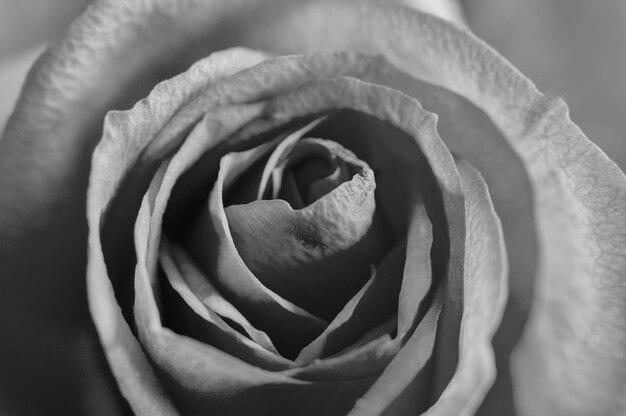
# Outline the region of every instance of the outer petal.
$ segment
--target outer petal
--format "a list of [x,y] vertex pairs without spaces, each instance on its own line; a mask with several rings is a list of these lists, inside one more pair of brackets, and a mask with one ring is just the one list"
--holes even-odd
[[520,145],[537,185],[538,225],[542,239],[543,259],[528,327],[513,359],[517,404],[524,415],[548,414],[553,415],[614,415],[626,413],[626,237],[626,177],[603,153],[590,143],[575,125],[569,121],[565,105],[558,101],[552,105],[548,114],[534,124]]

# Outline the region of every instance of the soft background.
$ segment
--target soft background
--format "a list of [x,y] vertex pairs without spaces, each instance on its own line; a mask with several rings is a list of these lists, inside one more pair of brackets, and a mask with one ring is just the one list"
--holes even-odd
[[[538,84],[539,88],[547,93],[564,97],[570,106],[573,120],[581,126],[586,135],[612,157],[622,168],[626,169],[626,65],[626,1],[622,0],[478,0],[462,0],[468,24],[475,32],[498,50]],[[90,0],[0,0],[0,129],[4,123],[20,88],[24,73],[41,50],[46,41],[59,35],[70,20],[88,4]]]

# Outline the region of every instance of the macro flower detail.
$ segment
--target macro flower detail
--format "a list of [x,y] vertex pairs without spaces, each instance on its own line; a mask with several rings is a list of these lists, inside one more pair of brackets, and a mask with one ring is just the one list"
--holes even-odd
[[[97,222],[112,200],[104,190],[120,188],[134,156],[145,157],[172,142],[135,129],[143,113],[166,122],[165,126],[153,121],[146,126],[165,132],[185,131],[177,150],[158,164],[138,214],[134,235],[138,264],[135,270],[134,320],[138,337],[157,371],[168,375],[164,382],[176,407],[187,413],[209,408],[232,414],[281,412],[274,403],[286,395],[298,398],[283,411],[300,414],[377,414],[389,408],[424,410],[436,400],[426,388],[437,371],[444,387],[453,375],[444,373],[455,358],[463,309],[480,298],[482,304],[473,308],[489,308],[493,316],[478,323],[468,343],[484,355],[502,312],[506,293],[506,256],[499,222],[486,195],[484,181],[472,167],[453,158],[436,132],[434,116],[402,92],[356,79],[394,70],[385,60],[373,55],[347,53],[271,58],[222,79],[177,109],[172,118],[154,113],[151,104],[178,83],[202,82],[208,69],[253,59],[259,53],[237,48],[213,54],[182,75],[157,87],[150,97],[128,112],[112,113],[106,118],[104,138],[95,153],[90,190],[91,247],[100,253],[98,231],[112,226]],[[107,285],[106,263],[94,252],[89,277],[94,285]],[[93,317],[106,316],[95,307],[112,304],[102,289],[92,292]],[[488,300],[464,286],[478,278],[492,288]],[[488,387],[494,364],[485,363],[483,373],[472,382]],[[128,137],[146,138],[135,155],[122,145]],[[247,81],[272,77],[281,72],[280,83]],[[445,353],[434,359],[435,340]],[[467,222],[480,215],[480,230]],[[235,401],[223,385],[235,386]]]
[[[60,130],[59,137],[98,132],[89,170],[86,202],[87,230],[86,304],[115,387],[134,414],[299,415],[451,415],[488,414],[489,393],[510,382],[514,397],[506,398],[519,414],[614,414],[626,407],[620,389],[626,376],[622,318],[626,313],[623,290],[626,184],[624,174],[571,123],[564,101],[544,94],[497,53],[464,28],[407,7],[352,1],[303,1],[214,2],[151,0],[136,3],[97,1],[38,66],[6,131],[13,142],[30,129]],[[67,123],[25,124],[39,98],[52,100],[73,118]],[[495,332],[513,329],[506,348],[493,347]],[[101,71],[108,73],[111,86],[99,87]],[[54,120],[57,112],[41,112]],[[93,48],[106,40],[108,48]]]

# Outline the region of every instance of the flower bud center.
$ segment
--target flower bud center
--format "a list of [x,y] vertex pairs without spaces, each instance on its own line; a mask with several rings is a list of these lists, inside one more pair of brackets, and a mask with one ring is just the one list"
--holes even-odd
[[333,141],[319,138],[303,138],[291,135],[278,144],[267,160],[258,189],[258,199],[249,203],[227,206],[225,210],[233,240],[242,259],[258,279],[268,288],[306,310],[324,319],[331,319],[341,308],[365,283],[370,275],[370,266],[377,263],[388,248],[387,230],[376,220],[375,181],[373,170],[350,151]]

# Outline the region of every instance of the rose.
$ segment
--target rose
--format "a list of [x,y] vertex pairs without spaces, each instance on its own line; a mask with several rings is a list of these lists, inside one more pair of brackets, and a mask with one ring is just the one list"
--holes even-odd
[[[423,23],[412,30],[426,30],[432,37],[417,41],[411,47],[437,45],[435,49],[419,48],[426,53],[431,53],[440,58],[449,58],[441,61],[446,63],[440,73],[431,74],[429,80],[443,84],[450,89],[459,92],[484,110],[504,133],[504,138],[493,126],[480,110],[454,94],[425,84],[418,84],[426,89],[419,97],[427,107],[429,87],[436,91],[431,99],[436,100],[442,97],[452,101],[442,103],[464,106],[460,110],[454,111],[455,118],[454,123],[445,121],[446,107],[437,109],[441,117],[438,127],[444,140],[448,140],[448,146],[453,150],[481,169],[493,195],[495,205],[502,219],[510,262],[513,266],[515,260],[519,265],[523,265],[520,255],[528,249],[533,250],[533,237],[539,240],[542,253],[542,266],[538,278],[542,285],[532,314],[540,316],[531,321],[523,346],[519,350],[520,355],[526,351],[529,363],[542,362],[537,359],[547,360],[545,367],[532,374],[518,374],[516,385],[524,393],[523,387],[533,384],[523,382],[529,378],[535,381],[545,379],[540,371],[568,370],[572,380],[591,381],[604,388],[599,390],[608,399],[604,404],[607,409],[618,409],[620,396],[612,394],[620,384],[614,383],[611,390],[611,382],[618,381],[620,366],[615,366],[613,371],[604,367],[618,362],[619,349],[612,349],[610,345],[619,345],[620,332],[615,331],[610,334],[603,332],[593,340],[603,346],[602,354],[589,354],[586,362],[578,360],[575,366],[565,357],[557,357],[559,344],[555,344],[553,334],[545,334],[543,326],[552,325],[559,331],[561,336],[570,336],[574,338],[565,344],[569,351],[574,351],[574,356],[589,347],[585,343],[579,345],[574,342],[581,328],[575,328],[570,333],[567,319],[573,319],[582,315],[587,323],[594,318],[595,303],[591,300],[585,299],[588,303],[564,304],[563,298],[559,296],[559,292],[555,293],[554,280],[559,282],[558,291],[567,291],[569,281],[561,281],[559,276],[569,271],[559,269],[554,262],[564,259],[580,261],[584,266],[578,270],[575,263],[569,266],[575,271],[587,272],[587,261],[594,261],[601,273],[606,269],[599,266],[609,265],[620,271],[619,263],[610,263],[602,253],[608,252],[606,243],[618,248],[623,246],[619,239],[619,212],[611,211],[610,207],[620,207],[619,198],[623,198],[623,176],[590,145],[571,124],[565,117],[557,115],[561,104],[557,101],[550,100],[538,94],[531,85],[507,65],[501,62],[493,52],[479,44],[469,36],[427,19],[428,24]],[[511,219],[516,220],[515,216],[506,216],[506,197],[494,191],[507,192],[506,186],[498,185],[498,175],[506,175],[509,171],[499,166],[494,168],[492,162],[481,158],[475,152],[472,160],[472,148],[463,152],[455,146],[462,146],[463,142],[454,143],[454,137],[459,137],[455,128],[460,130],[474,138],[473,133],[493,133],[501,142],[493,142],[503,144],[510,140],[513,150],[503,147],[496,152],[500,161],[505,160],[504,155],[519,151],[522,161],[518,167],[524,163],[528,164],[532,155],[534,164],[526,167],[529,173],[525,180],[529,182],[526,186],[531,188],[535,197],[534,214],[541,226],[537,231],[538,235],[531,236],[530,241],[524,239],[523,228],[510,228],[515,226]],[[471,390],[460,389],[454,392],[454,388],[449,387],[435,406],[447,406],[454,405],[456,400],[472,394],[481,394],[481,389]],[[518,401],[522,409],[531,405],[544,406],[567,406],[571,404],[535,392],[532,401],[522,399]],[[568,150],[559,146],[563,143],[559,138],[564,132],[573,136],[574,150],[583,150],[587,158],[578,160],[570,160]],[[598,212],[606,213],[605,223],[611,223],[611,217],[614,223],[611,227],[595,227],[593,221],[587,220],[585,207],[592,207]],[[414,74],[414,71],[428,69],[428,65],[424,68],[407,68],[402,66],[407,54],[400,54],[396,48],[383,51],[390,60],[402,69]],[[573,237],[569,246],[567,241],[552,245],[547,244],[556,235],[555,230],[575,236],[582,231],[584,237]],[[456,45],[462,45],[461,56],[472,56],[481,52],[483,56],[465,61],[449,61],[460,54],[447,49]],[[299,28],[303,30],[312,28],[305,24],[311,16],[306,14],[280,20],[289,23],[296,19]],[[143,385],[134,384],[127,378],[120,379],[123,391],[137,393]],[[554,383],[555,390],[562,395],[578,387],[575,382],[571,383]],[[600,189],[590,189],[586,187],[591,167],[596,172],[595,179],[604,186]],[[559,200],[554,198],[555,195],[569,198],[577,204],[575,209],[561,205]],[[489,73],[476,73],[471,71],[479,63],[492,65]],[[543,351],[533,351],[526,347],[534,342],[543,342],[548,348]],[[573,285],[586,286],[585,275],[573,274]],[[353,21],[350,15],[333,14],[344,26]],[[101,319],[99,328],[106,342],[106,328],[102,328],[105,315],[95,314],[94,319]],[[619,309],[616,305],[614,314],[603,320],[603,325],[610,325],[612,318],[619,318]],[[48,200],[40,189],[29,189],[29,192],[44,201]],[[616,301],[607,303],[613,306],[621,297],[619,292],[610,292],[605,295]],[[516,283],[515,273],[523,275],[524,269],[511,267],[512,277],[512,285]],[[492,319],[480,319],[481,324],[488,326],[497,322],[497,316]],[[602,243],[596,252],[584,243],[591,243],[596,241]],[[575,222],[573,224],[563,224],[559,216],[572,216],[567,219]],[[532,235],[532,220],[527,224],[522,216],[519,227],[531,225],[529,230]],[[574,309],[576,315],[562,317],[561,312]],[[462,380],[462,370],[448,386],[455,386],[454,380]],[[350,36],[346,35],[343,39],[335,39],[334,42],[350,42]],[[385,78],[386,81],[400,82],[404,80],[400,76],[396,78]],[[549,319],[555,314],[551,305],[560,305],[556,310],[558,319]],[[500,82],[497,86],[485,84],[487,81],[496,79]],[[413,81],[409,84],[402,84],[402,91],[409,92],[409,85],[414,85]],[[481,366],[481,360],[475,358],[469,364]],[[480,293],[488,297],[488,301],[494,301],[482,287]],[[377,42],[387,37],[370,34]],[[461,130],[469,122],[477,130],[469,129]],[[537,147],[537,142],[540,142],[542,153],[533,153]],[[580,221],[587,226],[578,230],[576,220]],[[389,13],[397,19],[401,19],[397,13],[380,11],[384,14]],[[316,49],[316,45],[305,44],[301,50],[308,48]],[[514,101],[511,97],[513,86],[518,95]],[[603,200],[609,189],[612,201]],[[511,204],[515,208],[523,210],[524,204]],[[22,207],[27,206],[22,198],[17,206]],[[94,163],[94,177],[97,177],[97,163]],[[400,35],[399,39],[414,39],[416,38]],[[334,12],[342,11],[341,6],[328,5],[324,7],[341,7]],[[580,258],[571,256],[572,252],[580,253]],[[121,351],[108,349],[108,355]],[[34,218],[41,217],[44,211],[40,210]],[[489,175],[489,167],[494,169],[495,175]],[[412,17],[410,22],[419,22],[418,17]],[[554,108],[549,108],[548,104],[555,103],[559,104]],[[435,58],[427,56],[423,59],[427,62]],[[330,48],[337,46],[331,43],[323,46]],[[139,359],[131,362],[135,366],[140,363]],[[592,410],[599,412],[594,401]],[[309,37],[305,38],[310,42],[318,37]],[[141,396],[130,396],[131,402]],[[526,202],[527,214],[532,209]],[[551,399],[545,401],[539,400],[542,396]],[[531,257],[530,272],[534,273]],[[13,120],[13,126],[19,125],[19,121]],[[583,192],[579,192],[577,187],[585,187]],[[272,41],[272,46],[280,45],[280,43]],[[98,297],[94,302],[102,302],[102,298]],[[593,253],[592,259],[587,258],[589,253]],[[514,294],[520,292],[513,286]],[[477,85],[481,85],[481,90],[473,87]],[[545,114],[542,105],[548,107]],[[105,195],[98,192],[93,191],[95,195]],[[29,214],[21,212],[22,218]],[[612,277],[607,273],[603,279]],[[574,188],[567,188],[571,184],[575,184]],[[563,181],[564,175],[570,181]],[[523,144],[518,144],[515,140],[520,140]],[[521,195],[521,200],[526,200],[525,196]],[[467,276],[465,282],[472,281]],[[73,120],[84,121],[79,117]],[[572,294],[583,293],[578,290]],[[456,43],[449,38],[456,38]],[[544,139],[549,135],[550,141]],[[523,183],[525,174],[521,175]],[[566,364],[571,367],[563,369]],[[299,39],[288,39],[295,42]],[[513,164],[506,168],[514,168]],[[478,247],[471,243],[470,247]],[[71,130],[65,125],[66,131]],[[594,286],[595,291],[601,290]],[[593,274],[595,279],[601,279]],[[91,296],[94,293],[92,285]],[[357,45],[350,49],[357,49]],[[473,191],[470,195],[477,195]],[[56,212],[54,216],[61,216]],[[470,372],[474,376],[478,373]],[[588,372],[597,372],[595,375]],[[491,134],[485,134],[486,138]],[[579,406],[578,402],[573,406]]]

